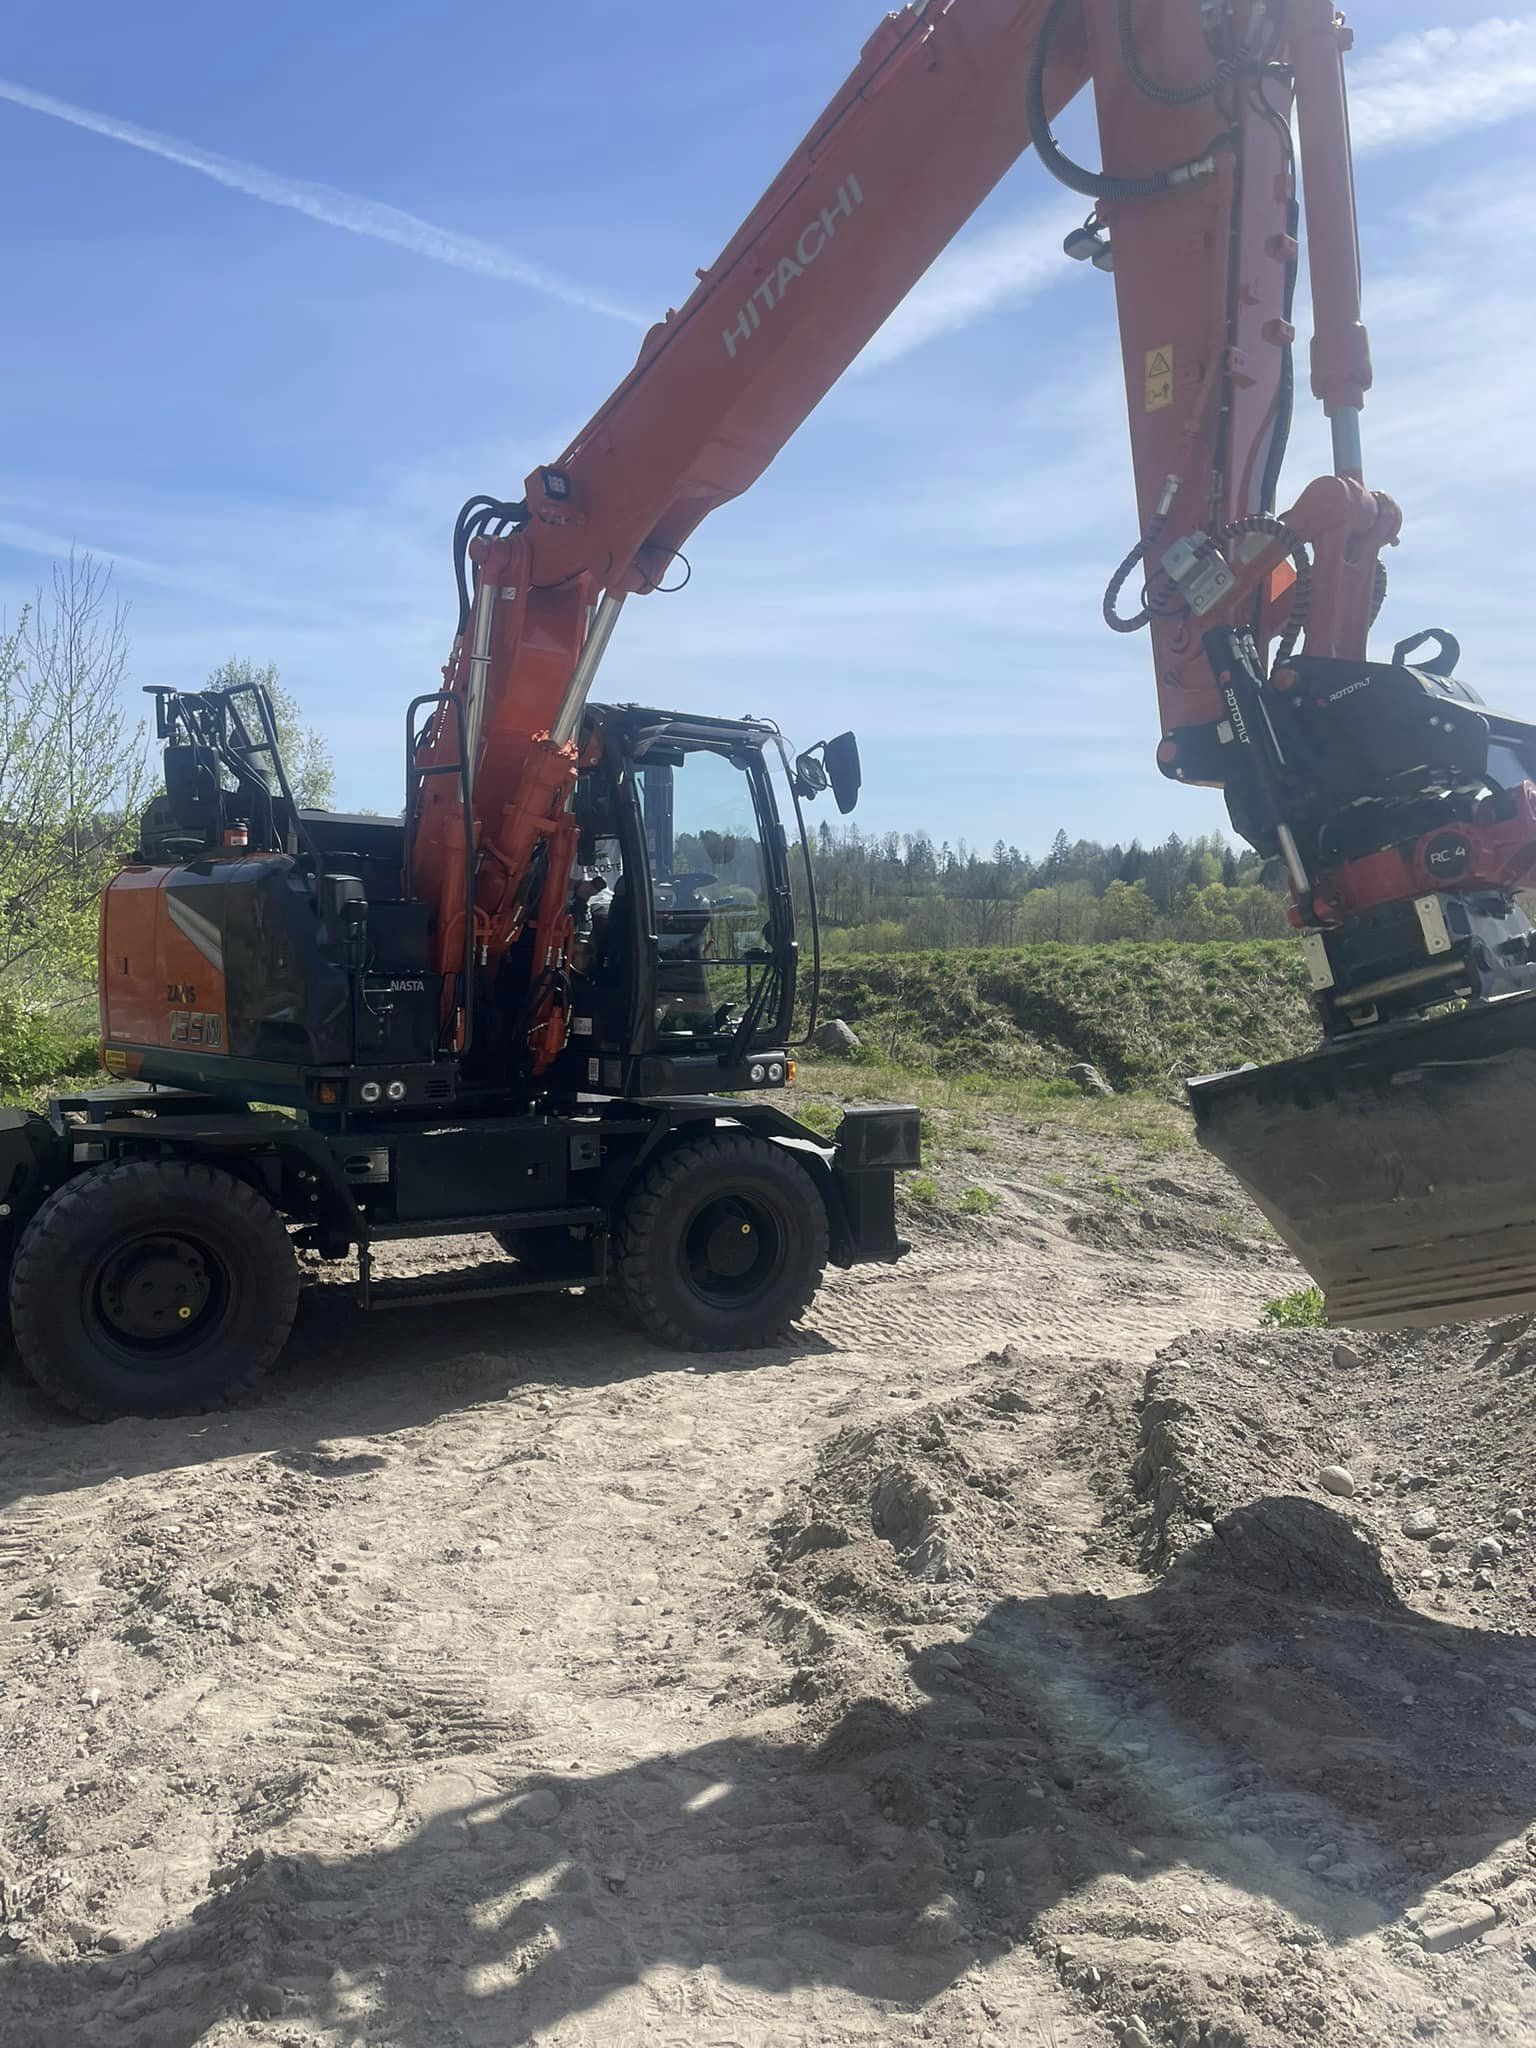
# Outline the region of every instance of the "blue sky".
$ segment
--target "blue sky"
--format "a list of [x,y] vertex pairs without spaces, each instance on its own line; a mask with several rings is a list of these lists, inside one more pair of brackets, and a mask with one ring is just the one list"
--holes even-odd
[[[476,490],[515,495],[532,463],[554,455],[630,366],[643,324],[683,298],[845,74],[879,13],[869,0],[780,0],[770,9],[592,0],[479,14],[413,0],[342,9],[268,0],[260,10],[11,0],[0,48],[0,178],[8,316],[0,331],[6,462],[0,476],[0,601],[10,613],[70,541],[114,559],[132,614],[134,680],[194,684],[230,653],[275,662],[334,747],[342,802],[397,806],[403,704],[436,681],[454,620],[447,537],[460,501]],[[801,742],[852,723],[865,744],[864,826],[1043,848],[1056,830],[1107,838],[1199,832],[1223,821],[1217,799],[1166,785],[1151,763],[1157,725],[1146,644],[1104,631],[1099,596],[1134,527],[1109,282],[1058,256],[1061,229],[1080,212],[1027,156],[755,489],[698,532],[688,591],[629,605],[598,694],[778,717]],[[1366,416],[1367,475],[1406,509],[1381,644],[1430,622],[1461,634],[1466,677],[1508,710],[1536,718],[1523,559],[1533,480],[1531,334],[1536,322],[1536,16],[1363,0],[1351,9],[1361,211],[1377,383]],[[1291,490],[1328,462],[1309,404],[1292,443]]]

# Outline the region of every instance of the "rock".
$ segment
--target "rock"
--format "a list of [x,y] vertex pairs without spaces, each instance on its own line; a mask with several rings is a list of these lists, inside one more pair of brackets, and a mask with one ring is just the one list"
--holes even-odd
[[1319,1871],[1326,1869],[1338,1860],[1339,1852],[1337,1845],[1329,1842],[1307,1858],[1307,1867],[1312,1870]]
[[1065,1077],[1074,1082],[1084,1094],[1106,1097],[1113,1096],[1114,1090],[1095,1066],[1085,1061],[1068,1066]]
[[283,2014],[285,2003],[285,1995],[281,1987],[270,1983],[256,1983],[246,1987],[241,1994],[241,2002],[253,2018],[277,2018]]
[[1362,1365],[1363,1361],[1360,1353],[1347,1343],[1339,1342],[1333,1347],[1332,1360],[1334,1368],[1340,1370],[1350,1370],[1357,1369]]
[[1502,1519],[1501,1525],[1504,1530],[1512,1533],[1520,1530],[1523,1526],[1525,1518],[1523,1511],[1518,1508],[1510,1508],[1505,1514]]
[[862,1042],[855,1030],[842,1019],[832,1018],[819,1023],[813,1039],[814,1049],[833,1054],[845,1054],[860,1050]]
[[1404,1472],[1400,1480],[1400,1486],[1406,1490],[1413,1491],[1420,1491],[1426,1489],[1431,1483],[1431,1478],[1429,1474],[1422,1472]]
[[1474,1591],[1485,1591],[1494,1590],[1496,1586],[1496,1581],[1493,1575],[1486,1570],[1480,1569],[1474,1572],[1472,1580],[1472,1587]]
[[102,1930],[97,1937],[96,1944],[105,1954],[121,1954],[127,1952],[132,1945],[130,1938],[117,1930]]
[[1419,1574],[1418,1582],[1421,1588],[1432,1590],[1438,1585],[1437,1573],[1432,1569],[1427,1568]]
[[1421,1508],[1410,1511],[1405,1517],[1402,1524],[1402,1533],[1411,1540],[1424,1541],[1436,1535],[1439,1530],[1438,1516],[1433,1509]]
[[515,1799],[505,1817],[520,1824],[542,1826],[554,1821],[561,1809],[561,1802],[557,1794],[547,1789],[536,1789]]
[[1490,1564],[1499,1562],[1504,1554],[1504,1545],[1494,1536],[1485,1536],[1475,1543],[1471,1555],[1474,1563]]
[[1448,1555],[1456,1549],[1456,1539],[1448,1534],[1438,1534],[1430,1540],[1428,1547],[1431,1554],[1439,1556]]
[[1327,1493],[1344,1498],[1351,1498],[1357,1490],[1354,1476],[1345,1466],[1335,1464],[1324,1467],[1319,1474],[1319,1482]]
[[914,1930],[918,1947],[929,1952],[941,1950],[964,1940],[966,1931],[956,1900],[948,1893],[938,1895],[921,1914]]
[[1443,1589],[1452,1589],[1460,1583],[1460,1574],[1454,1570],[1442,1569],[1438,1578],[1438,1586]]
[[986,1871],[979,1867],[974,1871],[973,1882],[973,1887],[978,1893],[986,1887]]
[[1492,1930],[1497,1924],[1497,1914],[1493,1906],[1483,1901],[1455,1902],[1452,1910],[1420,1921],[1418,1931],[1423,1946],[1428,1953],[1442,1953],[1460,1946]]

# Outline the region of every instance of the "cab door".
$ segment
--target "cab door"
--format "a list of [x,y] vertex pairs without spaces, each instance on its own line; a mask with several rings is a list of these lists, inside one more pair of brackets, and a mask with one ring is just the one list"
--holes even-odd
[[784,1044],[794,1003],[795,946],[784,839],[760,747],[698,744],[670,739],[650,746],[635,762],[635,786],[649,883],[651,984],[643,1026],[646,1051],[676,1058],[703,1055],[741,1059],[757,1048]]

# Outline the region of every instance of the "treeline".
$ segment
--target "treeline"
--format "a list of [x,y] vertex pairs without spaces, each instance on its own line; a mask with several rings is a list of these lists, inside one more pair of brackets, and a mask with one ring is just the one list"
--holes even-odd
[[830,954],[1007,947],[1048,942],[1082,944],[1120,940],[1201,942],[1279,937],[1289,931],[1282,882],[1252,849],[1235,850],[1216,834],[1183,841],[1177,834],[1152,847],[1071,840],[1059,830],[1048,853],[1038,859],[1000,841],[986,854],[961,842],[936,844],[924,833],[866,836],[855,827],[838,832],[823,820],[812,844],[825,950]]

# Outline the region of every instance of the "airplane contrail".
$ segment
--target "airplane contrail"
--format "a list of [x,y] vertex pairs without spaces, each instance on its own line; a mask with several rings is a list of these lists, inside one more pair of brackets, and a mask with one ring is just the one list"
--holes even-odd
[[372,201],[325,184],[292,179],[249,161],[228,157],[0,78],[0,98],[195,171],[247,196],[297,212],[322,223],[397,246],[419,256],[524,287],[561,302],[636,326],[647,324],[641,315],[596,291],[530,263],[489,242],[446,229],[390,205]]

